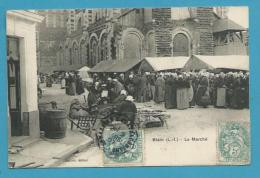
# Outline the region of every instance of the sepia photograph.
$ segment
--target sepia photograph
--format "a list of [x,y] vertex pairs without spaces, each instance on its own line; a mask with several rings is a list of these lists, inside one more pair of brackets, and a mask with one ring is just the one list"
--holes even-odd
[[219,7],[119,8],[21,10],[6,10],[6,50],[8,110],[8,168],[109,167],[142,166],[182,166],[247,165],[251,164],[249,80],[250,76],[249,57],[249,8],[245,6],[227,6]]

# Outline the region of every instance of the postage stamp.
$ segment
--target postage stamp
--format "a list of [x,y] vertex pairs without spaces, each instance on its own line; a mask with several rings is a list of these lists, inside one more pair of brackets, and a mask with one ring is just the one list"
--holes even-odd
[[218,129],[217,150],[217,158],[218,164],[238,164],[236,165],[245,164],[249,164],[250,162],[250,137],[249,124],[245,122],[241,122],[232,121],[228,122],[218,123]]
[[129,164],[133,163],[138,164],[142,164],[143,160],[143,130],[110,130],[112,131],[107,131],[103,141],[103,161],[104,165]]

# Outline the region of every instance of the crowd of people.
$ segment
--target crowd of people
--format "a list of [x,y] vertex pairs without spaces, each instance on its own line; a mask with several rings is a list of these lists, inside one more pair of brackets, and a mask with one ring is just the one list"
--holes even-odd
[[113,75],[99,74],[93,74],[93,83],[89,84],[87,88],[89,92],[88,99],[88,105],[96,104],[100,102],[113,103],[117,103],[124,100],[128,95],[133,96],[136,102],[147,102],[152,100],[156,103],[164,103],[165,108],[170,109],[185,109],[196,106],[205,107],[212,105],[216,107],[240,109],[249,107],[249,72],[233,72],[223,73],[225,72],[215,73],[206,71],[190,72],[183,72],[180,71],[176,72],[144,72],[136,74],[132,72],[127,75],[114,73]]
[[62,72],[58,74],[57,73],[49,74],[44,74],[42,73],[38,74],[38,89],[40,89],[39,83],[46,83],[46,87],[52,87],[53,82],[54,83],[59,84],[61,85],[61,89],[65,89],[65,93],[68,95],[74,96],[76,95],[80,95],[85,92],[84,88],[84,84],[81,77],[80,76],[77,71],[73,71],[75,72]]
[[76,95],[80,95],[85,92],[83,83],[82,79],[78,73],[79,72],[65,72],[61,79],[61,88],[64,89],[65,87],[65,93],[72,96]]

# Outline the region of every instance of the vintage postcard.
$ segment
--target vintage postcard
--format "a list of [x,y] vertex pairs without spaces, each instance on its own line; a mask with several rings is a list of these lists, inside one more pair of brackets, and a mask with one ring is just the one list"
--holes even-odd
[[83,167],[160,166],[249,165],[251,159],[249,89],[249,31],[248,18],[249,8],[242,7],[182,7],[148,8],[127,8],[28,10],[10,10],[6,12],[6,33],[8,81],[8,158],[9,168]]

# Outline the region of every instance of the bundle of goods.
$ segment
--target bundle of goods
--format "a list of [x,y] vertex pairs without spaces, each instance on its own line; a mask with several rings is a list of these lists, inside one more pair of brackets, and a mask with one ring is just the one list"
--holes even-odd
[[146,128],[159,127],[163,127],[165,124],[167,128],[167,124],[166,119],[170,118],[171,116],[164,111],[160,110],[154,110],[146,108],[147,109],[142,108],[138,108],[138,112],[140,123],[140,128]]

